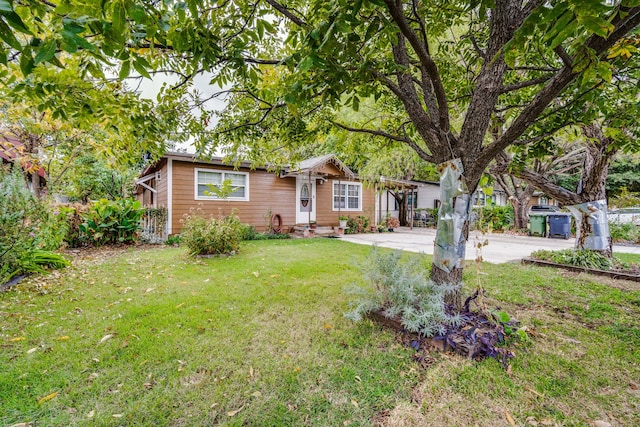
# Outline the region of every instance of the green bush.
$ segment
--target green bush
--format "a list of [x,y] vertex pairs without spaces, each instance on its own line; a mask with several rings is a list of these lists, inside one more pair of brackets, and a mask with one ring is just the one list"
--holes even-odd
[[603,270],[609,270],[616,266],[619,262],[614,258],[610,258],[597,251],[591,250],[583,250],[565,249],[556,251],[544,250],[535,251],[531,255],[531,257],[560,264]]
[[59,248],[66,232],[65,221],[58,211],[50,212],[47,204],[33,197],[27,187],[20,170],[17,168],[12,172],[0,170],[0,284],[4,283],[19,275],[45,271],[44,267],[60,268],[68,264],[65,259],[51,251]]
[[113,200],[102,199],[92,204],[86,213],[80,213],[83,221],[79,226],[79,231],[87,236],[90,243],[94,245],[134,243],[137,241],[140,229],[140,221],[144,212],[139,201],[131,199],[121,199]]
[[232,213],[231,215],[217,218],[214,217],[206,218],[202,215],[199,209],[193,209],[187,214],[185,214],[182,220],[183,226],[181,233],[181,244],[185,245],[190,256],[203,255],[231,254],[238,251],[242,237],[242,225],[236,215]]
[[623,224],[609,223],[610,237],[615,241],[626,241],[631,242],[640,243],[640,230],[636,225],[627,223],[628,224]]
[[166,245],[175,246],[173,245],[177,246],[181,244],[181,236],[179,235],[170,235],[172,236],[168,236],[166,241],[165,243]]
[[347,230],[345,231],[347,234],[362,233],[368,230],[369,228],[370,221],[368,217],[360,215],[356,217],[348,217],[347,222]]
[[392,318],[397,317],[408,331],[415,332],[428,337],[444,333],[448,326],[459,326],[463,320],[460,315],[449,315],[446,311],[444,299],[447,294],[454,291],[454,287],[449,285],[438,285],[428,279],[424,266],[419,258],[412,258],[406,262],[401,262],[402,251],[380,252],[374,247],[374,251],[363,271],[364,275],[370,286],[364,287],[353,286],[346,291],[354,297],[350,303],[350,311],[344,316],[355,321],[359,321],[367,314],[371,312],[380,311],[387,317]]
[[478,210],[478,218],[475,224],[475,228],[486,232],[497,231],[504,231],[513,227],[514,221],[514,211],[512,205],[507,205],[505,206],[484,206]]

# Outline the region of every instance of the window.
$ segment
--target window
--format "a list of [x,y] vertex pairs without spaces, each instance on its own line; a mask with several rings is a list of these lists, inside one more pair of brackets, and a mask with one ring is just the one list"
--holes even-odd
[[240,172],[206,169],[196,169],[195,173],[196,189],[195,200],[215,200],[220,198],[210,190],[210,184],[219,188],[225,180],[230,180],[233,190],[229,195],[228,200],[238,200],[249,201],[249,196],[248,185],[249,181],[247,173]]
[[[410,209],[412,204],[413,204],[414,209],[417,209],[417,198],[418,196],[417,191],[413,191],[407,190],[405,192],[407,196],[407,209]],[[400,206],[398,201],[394,196],[395,206],[394,204],[395,211],[399,211],[400,210]]]
[[333,210],[335,211],[339,210],[350,211],[362,211],[362,183],[340,183],[334,180],[333,185]]

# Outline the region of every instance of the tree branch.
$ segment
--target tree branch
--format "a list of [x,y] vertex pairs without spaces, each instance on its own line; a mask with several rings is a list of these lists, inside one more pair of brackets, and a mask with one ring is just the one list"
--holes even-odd
[[287,9],[286,7],[274,0],[265,0],[266,2],[279,12],[290,20],[297,25],[301,27],[306,27],[308,24],[301,18],[293,14],[291,10]]
[[439,126],[445,132],[449,132],[450,125],[449,120],[449,113],[446,93],[436,64],[429,54],[426,46],[422,44],[415,33],[411,28],[404,15],[401,1],[385,0],[384,1],[394,21],[417,55],[423,65],[427,71],[433,86],[439,109]]
[[336,126],[344,130],[351,132],[368,134],[389,139],[395,141],[407,144],[423,159],[429,162],[434,162],[435,160],[432,156],[425,152],[424,150],[408,137],[402,137],[388,133],[379,129],[375,130],[371,129],[359,128],[354,128],[338,122],[331,120],[330,122]]
[[536,85],[547,82],[553,76],[545,76],[530,80],[512,84],[505,86],[502,88],[500,93],[502,94],[510,92],[524,88]]

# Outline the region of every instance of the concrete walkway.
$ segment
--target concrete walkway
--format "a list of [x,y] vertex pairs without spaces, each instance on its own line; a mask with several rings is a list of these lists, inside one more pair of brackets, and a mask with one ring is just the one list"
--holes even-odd
[[[575,241],[574,237],[567,240],[562,239],[521,236],[506,234],[482,234],[473,230],[470,234],[466,249],[466,259],[475,260],[477,256],[476,248],[477,243],[488,239],[488,245],[482,248],[482,256],[485,261],[496,264],[519,260],[530,255],[534,251],[541,249],[556,250],[568,248],[573,248]],[[363,234],[344,235],[341,240],[359,244],[371,245],[376,244],[381,247],[397,249],[413,252],[433,254],[436,230],[428,228],[416,228],[412,230],[402,227],[395,232]],[[614,245],[613,249],[614,253],[618,252],[640,254],[640,246],[630,246]]]

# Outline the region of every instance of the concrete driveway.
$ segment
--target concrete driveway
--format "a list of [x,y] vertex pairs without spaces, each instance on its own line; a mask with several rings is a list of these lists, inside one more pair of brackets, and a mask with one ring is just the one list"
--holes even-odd
[[[478,242],[488,241],[488,245],[482,248],[482,256],[485,261],[492,263],[502,263],[519,260],[529,255],[534,251],[541,249],[556,250],[574,247],[575,238],[571,238],[567,240],[562,239],[522,236],[506,234],[481,234],[480,232],[472,231],[467,242],[466,259],[475,260],[477,256],[475,247]],[[381,247],[397,249],[413,252],[433,254],[436,230],[428,228],[416,228],[412,230],[402,227],[395,232],[345,235],[340,240],[361,244],[371,245],[376,244]],[[640,254],[640,246],[626,246],[614,245],[613,253],[620,252]]]

